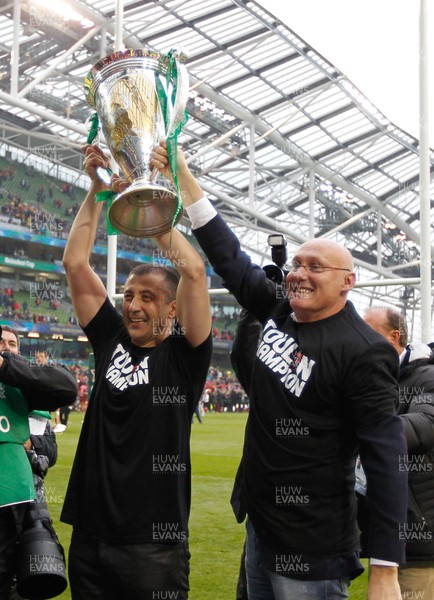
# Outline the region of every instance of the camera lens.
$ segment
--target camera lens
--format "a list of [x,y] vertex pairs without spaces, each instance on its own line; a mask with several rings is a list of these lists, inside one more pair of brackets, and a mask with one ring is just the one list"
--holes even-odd
[[277,284],[282,284],[285,280],[285,274],[283,270],[277,266],[272,264],[268,265],[265,265],[263,268],[267,278]]

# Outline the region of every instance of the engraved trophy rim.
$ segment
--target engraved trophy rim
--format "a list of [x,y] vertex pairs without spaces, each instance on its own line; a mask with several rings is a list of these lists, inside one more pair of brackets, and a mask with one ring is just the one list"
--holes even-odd
[[[139,59],[147,58],[151,61],[155,61],[156,65],[161,73],[166,74],[168,67],[168,55],[165,53],[145,48],[141,49],[130,49],[116,51],[102,58],[91,67],[84,80],[84,89],[85,97],[89,105],[95,108],[95,97],[98,86],[102,79],[102,72],[107,70],[114,66],[117,67],[118,62],[125,59],[131,59],[130,66],[134,66],[134,59],[137,58],[137,66],[142,66],[143,62]],[[186,56],[179,51],[175,51],[174,56],[181,64],[185,61]]]

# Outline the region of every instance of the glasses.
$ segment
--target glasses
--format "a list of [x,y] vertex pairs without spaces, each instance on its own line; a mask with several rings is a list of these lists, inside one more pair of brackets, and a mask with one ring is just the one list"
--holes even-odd
[[295,272],[299,271],[302,266],[307,272],[316,274],[325,272],[331,270],[337,270],[351,272],[351,270],[347,268],[343,268],[331,266],[326,266],[316,262],[308,264],[304,264],[294,261],[290,265],[290,272]]

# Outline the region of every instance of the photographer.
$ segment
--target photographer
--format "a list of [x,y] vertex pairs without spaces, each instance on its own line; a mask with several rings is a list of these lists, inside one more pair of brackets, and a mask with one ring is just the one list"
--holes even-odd
[[77,384],[73,375],[65,367],[48,365],[43,367],[33,365],[19,355],[19,336],[16,330],[7,326],[3,326],[0,343],[0,462],[2,466],[0,473],[0,600],[8,600],[12,581],[17,568],[18,546],[24,518],[28,504],[36,499],[36,494],[31,466],[24,445],[30,437],[29,422],[29,412],[34,409],[55,410],[61,405],[70,404],[75,400],[77,393]]
[[[49,468],[51,468],[56,463],[58,454],[56,438],[50,424],[51,416],[49,412],[43,411],[32,411],[29,415],[29,420],[30,438],[23,444],[32,469],[34,483],[36,495],[36,501],[26,505],[26,515],[24,521],[24,525],[30,521],[35,512],[34,512],[37,507],[37,516],[45,518],[46,522],[52,530],[52,522],[46,504],[44,485],[44,480]],[[21,600],[21,596],[18,593],[15,580],[12,587],[9,600]]]

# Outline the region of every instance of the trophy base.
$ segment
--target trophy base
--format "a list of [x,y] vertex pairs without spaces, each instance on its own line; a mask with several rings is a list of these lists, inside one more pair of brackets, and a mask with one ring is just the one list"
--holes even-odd
[[[112,226],[122,233],[131,237],[150,238],[157,237],[171,230],[174,215],[176,212],[178,201],[176,193],[161,186],[150,183],[148,180],[139,178],[132,183],[129,187],[116,197],[109,210],[109,219]],[[177,220],[183,215],[181,210]]]

